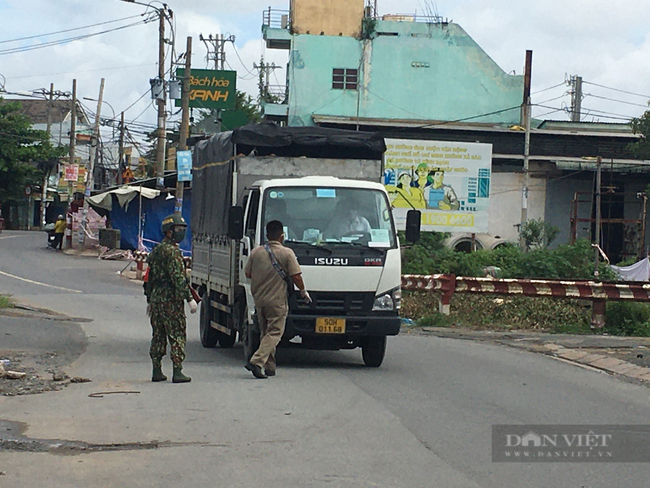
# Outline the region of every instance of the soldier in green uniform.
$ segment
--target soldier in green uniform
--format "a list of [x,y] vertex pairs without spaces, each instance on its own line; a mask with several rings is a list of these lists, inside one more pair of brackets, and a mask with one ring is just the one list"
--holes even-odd
[[164,219],[161,227],[165,239],[153,249],[148,258],[148,279],[144,286],[152,329],[152,337],[150,349],[150,355],[153,365],[152,381],[156,382],[168,380],[162,371],[161,362],[166,353],[168,339],[171,347],[170,355],[173,363],[173,383],[187,383],[192,379],[182,373],[182,364],[185,358],[186,330],[186,319],[184,309],[184,301],[188,301],[191,313],[196,313],[197,303],[192,297],[186,275],[183,257],[178,245],[184,239],[187,225],[181,215],[173,214]]

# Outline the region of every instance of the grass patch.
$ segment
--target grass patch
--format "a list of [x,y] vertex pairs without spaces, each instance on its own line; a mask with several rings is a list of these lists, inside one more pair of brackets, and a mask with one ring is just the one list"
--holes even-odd
[[14,308],[14,306],[13,302],[9,296],[4,295],[0,295],[0,309],[10,308]]
[[532,330],[555,333],[587,334],[592,332],[590,328],[591,307],[577,300],[559,300],[541,297],[537,298],[518,296],[501,297],[484,295],[455,294],[452,299],[450,316],[445,316],[438,313],[438,296],[431,293],[405,292],[402,304],[402,315],[415,321],[418,326],[428,326],[443,327],[454,326],[478,329],[505,330]]
[[606,319],[606,324],[603,331],[612,335],[633,336],[641,336],[646,337],[650,336],[650,304],[645,303],[617,301],[617,302],[607,302]]

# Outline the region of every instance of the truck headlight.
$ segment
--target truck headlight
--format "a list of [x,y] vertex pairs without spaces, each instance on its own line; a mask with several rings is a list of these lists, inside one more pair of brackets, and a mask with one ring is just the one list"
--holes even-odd
[[398,287],[386,293],[376,297],[372,309],[374,311],[390,311],[399,310],[401,305],[401,289],[402,288]]

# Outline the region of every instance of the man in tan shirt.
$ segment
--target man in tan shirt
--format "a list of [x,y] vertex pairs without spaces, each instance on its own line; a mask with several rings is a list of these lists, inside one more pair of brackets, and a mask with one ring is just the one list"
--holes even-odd
[[284,238],[283,225],[279,220],[273,220],[266,225],[267,243],[253,250],[245,268],[245,274],[251,281],[251,291],[253,296],[260,328],[261,338],[259,347],[245,367],[257,378],[264,378],[276,375],[275,350],[283,335],[288,311],[288,303],[287,299],[288,283],[296,284],[300,291],[301,295],[307,302],[312,302],[302,279],[300,266],[293,251],[283,245]]

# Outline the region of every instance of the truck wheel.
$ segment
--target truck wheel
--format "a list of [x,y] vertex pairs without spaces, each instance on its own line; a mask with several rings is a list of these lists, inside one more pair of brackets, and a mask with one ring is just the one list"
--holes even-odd
[[236,340],[236,331],[233,330],[233,335],[226,334],[220,331],[216,331],[218,335],[218,343],[221,348],[232,348]]
[[244,345],[244,354],[246,362],[250,361],[251,358],[255,352],[259,348],[260,342],[260,335],[259,328],[256,323],[252,324],[247,321],[244,325],[243,343]]
[[211,327],[210,322],[210,314],[209,295],[206,293],[201,301],[201,306],[199,322],[200,326],[200,338],[202,346],[206,348],[213,348],[216,346],[218,339],[218,331]]
[[386,348],[386,335],[381,337],[369,337],[366,342],[362,346],[362,355],[365,365],[369,367],[379,367],[382,363],[385,356]]

